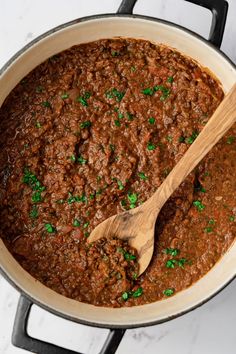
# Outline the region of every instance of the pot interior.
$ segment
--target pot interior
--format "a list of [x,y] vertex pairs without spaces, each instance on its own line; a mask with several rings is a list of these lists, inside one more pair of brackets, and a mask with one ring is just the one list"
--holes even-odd
[[[49,57],[74,45],[104,38],[126,37],[149,40],[156,43],[162,43],[174,48],[186,55],[198,61],[203,66],[208,68],[221,82],[226,93],[236,81],[236,69],[222,54],[196,36],[175,26],[141,17],[111,16],[99,17],[75,22],[59,27],[56,31],[52,31],[38,41],[36,40],[10,62],[6,66],[0,77],[1,90],[0,95],[0,106],[6,97],[19,81],[33,69]],[[78,321],[95,325],[115,327],[123,326],[128,327],[155,323],[163,321],[180,314],[200,304],[218,291],[235,276],[236,262],[236,244],[235,242],[217,264],[200,280],[189,288],[168,299],[146,305],[128,308],[102,308],[72,300],[60,295],[46,287],[23,270],[6,248],[0,238],[0,265],[7,276],[18,288],[22,290],[37,302],[50,310]]]

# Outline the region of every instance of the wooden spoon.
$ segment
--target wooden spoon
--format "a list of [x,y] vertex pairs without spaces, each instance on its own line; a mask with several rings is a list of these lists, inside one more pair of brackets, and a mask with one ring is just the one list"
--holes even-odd
[[149,264],[152,257],[154,246],[154,235],[156,219],[162,207],[168,199],[179,186],[186,177],[229,129],[236,120],[236,83],[216,110],[206,125],[197,138],[157,190],[147,201],[138,207],[113,216],[105,220],[94,229],[88,239],[88,242],[93,242],[103,237],[116,237],[122,239],[127,240],[131,246],[137,249],[139,257],[139,275],[143,273]]

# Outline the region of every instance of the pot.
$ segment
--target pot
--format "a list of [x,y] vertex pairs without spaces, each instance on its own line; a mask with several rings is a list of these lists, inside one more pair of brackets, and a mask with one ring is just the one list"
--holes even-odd
[[[157,43],[163,43],[198,61],[203,66],[208,68],[221,82],[226,93],[236,81],[236,66],[216,47],[221,45],[227,13],[227,2],[223,0],[186,0],[212,9],[213,17],[210,38],[209,42],[194,33],[172,23],[154,18],[131,14],[137,0],[123,0],[117,14],[108,14],[83,18],[64,24],[49,31],[31,42],[9,60],[0,72],[0,83],[1,87],[0,100],[0,106],[6,97],[21,79],[37,66],[48,58],[77,44],[98,40],[103,38],[122,37],[142,38]],[[190,287],[165,300],[141,306],[126,308],[103,308],[80,302],[67,298],[51,290],[36,280],[22,268],[9,252],[0,238],[0,267],[3,274],[11,283],[15,287],[35,303],[58,315],[78,322],[95,326],[110,328],[129,328],[156,324],[169,320],[189,311],[204,303],[228,284],[236,276],[236,243],[232,245],[226,253],[214,267],[202,278]]]

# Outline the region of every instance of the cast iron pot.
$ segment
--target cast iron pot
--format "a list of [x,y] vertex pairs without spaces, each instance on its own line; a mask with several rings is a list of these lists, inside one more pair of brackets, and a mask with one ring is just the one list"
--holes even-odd
[[[104,38],[123,37],[140,38],[167,45],[175,48],[186,55],[196,60],[211,71],[221,82],[226,93],[236,81],[236,67],[219,49],[222,40],[228,8],[227,2],[223,0],[186,0],[212,10],[213,16],[210,37],[209,41],[181,27],[169,22],[154,18],[131,14],[137,0],[123,0],[117,14],[110,14],[94,16],[83,18],[64,24],[45,33],[27,45],[5,64],[0,73],[0,106],[6,97],[21,79],[37,66],[48,58],[74,45]],[[70,299],[58,294],[46,287],[26,272],[17,262],[9,252],[0,239],[0,267],[4,276],[23,294],[35,303],[60,316],[82,323],[100,327],[115,328],[121,329],[156,324],[172,319],[195,308],[209,299],[229,283],[236,276],[236,244],[235,242],[216,265],[202,278],[189,288],[168,299],[145,305],[128,308],[111,308],[97,307]],[[124,330],[113,331],[110,336],[114,341],[110,346],[105,345],[103,352],[112,353],[123,334]],[[24,308],[26,318],[30,307],[26,301],[19,306]],[[36,351],[37,348],[33,348],[35,352],[51,353],[47,346],[47,350]],[[55,353],[59,354],[58,348]]]

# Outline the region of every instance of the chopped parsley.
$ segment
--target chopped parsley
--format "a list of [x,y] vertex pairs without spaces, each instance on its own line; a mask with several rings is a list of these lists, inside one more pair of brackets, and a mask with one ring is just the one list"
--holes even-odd
[[74,219],[73,224],[74,227],[79,227],[81,224],[79,220],[78,219]]
[[125,301],[127,301],[129,298],[129,293],[128,292],[124,292],[122,295],[122,299]]
[[175,268],[175,264],[178,262],[174,259],[171,259],[166,262],[166,267],[169,268]]
[[67,93],[65,93],[61,95],[62,100],[63,99],[65,99],[69,98],[69,94]]
[[229,219],[231,222],[235,221],[235,218],[232,214],[229,218]]
[[87,128],[91,127],[92,124],[91,121],[85,121],[81,123],[80,126],[81,129]]
[[36,128],[41,128],[42,127],[40,122],[38,120],[35,125]]
[[168,288],[164,290],[163,293],[165,296],[170,296],[174,294],[175,290],[176,289],[170,288]]
[[137,290],[132,293],[132,296],[135,298],[139,297],[143,294],[143,290],[142,287],[139,287]]
[[111,151],[113,151],[114,153],[115,149],[115,145],[111,144],[109,146]]
[[124,188],[124,186],[120,180],[117,180],[117,182],[119,190],[123,190]]
[[185,142],[185,137],[184,136],[180,136],[179,139],[180,144],[181,143]]
[[38,216],[38,209],[36,205],[33,205],[32,210],[30,212],[30,217],[34,219],[36,219]]
[[71,161],[74,162],[76,161],[76,156],[74,154],[70,156]]
[[44,226],[46,231],[49,233],[53,233],[56,232],[56,228],[51,224],[50,223],[46,223]]
[[156,145],[150,142],[147,144],[147,149],[150,151],[152,151],[156,149]]
[[88,227],[89,226],[89,222],[87,222],[83,224],[83,227],[84,229]]
[[124,118],[124,115],[123,114],[119,112],[118,115],[119,120],[120,119]]
[[123,98],[125,94],[125,92],[120,91],[115,88],[114,88],[110,90],[108,90],[105,94],[105,95],[108,99],[112,99],[114,98],[118,101],[116,102],[120,102]]
[[111,53],[112,56],[115,57],[120,55],[121,54],[117,51],[112,50]]
[[121,124],[119,120],[115,120],[114,122],[117,127],[120,127],[121,125]]
[[124,252],[124,258],[128,261],[135,260],[136,258],[136,256],[130,253],[126,252],[125,254]]
[[168,255],[177,256],[179,253],[180,252],[179,249],[173,248],[165,248],[163,252]]
[[206,227],[204,230],[204,232],[209,233],[210,233],[214,230],[213,229],[212,227]]
[[196,139],[199,133],[196,131],[194,131],[190,137],[186,138],[185,137],[185,142],[188,144],[192,144]]
[[213,219],[211,219],[207,222],[211,225],[214,225],[215,224],[215,220]]
[[148,179],[148,178],[143,172],[139,172],[141,173],[138,173],[138,175],[140,178],[140,179],[144,180],[144,181]]
[[128,198],[130,205],[130,209],[132,209],[136,207],[136,204],[138,200],[138,195],[135,193],[128,193]]
[[67,203],[70,204],[77,202],[85,202],[87,201],[87,197],[83,194],[81,197],[77,196],[73,196],[72,193],[69,192],[69,198],[67,199]]
[[229,145],[233,143],[236,139],[234,136],[231,136],[227,138],[227,144],[229,144]]
[[155,122],[155,118],[154,117],[150,117],[149,120],[148,120],[151,125],[153,125]]
[[51,107],[51,105],[49,101],[44,101],[43,103],[42,101],[42,106],[49,108]]
[[25,168],[24,171],[24,175],[22,181],[24,183],[28,185],[34,192],[32,196],[32,201],[35,203],[40,202],[42,201],[41,192],[45,190],[46,189],[37,178],[28,168]]
[[146,95],[152,96],[156,91],[161,91],[162,93],[161,97],[160,98],[161,101],[163,101],[167,98],[169,97],[170,93],[170,89],[162,85],[157,85],[152,88],[147,88],[143,90],[142,91],[143,94]]
[[38,203],[42,201],[41,191],[37,191],[35,192],[34,192],[31,198],[34,203]]
[[133,291],[127,291],[122,294],[122,298],[125,302],[126,301],[131,297],[135,297],[134,298],[140,297],[143,293],[143,288],[141,287],[140,286],[137,290]]
[[76,100],[76,101],[80,103],[85,107],[89,106],[88,105],[88,104],[87,100],[91,97],[91,93],[89,92],[84,92],[86,93],[82,96],[77,97]]
[[131,71],[133,72],[137,71],[136,70],[135,66],[131,66]]
[[142,92],[145,96],[146,95],[152,96],[154,93],[155,92],[154,89],[150,88],[146,88],[142,90]]
[[205,205],[203,205],[201,201],[197,200],[193,202],[193,204],[197,209],[199,211],[203,211],[205,209]]
[[177,265],[182,268],[184,268],[184,266],[187,262],[188,264],[188,260],[184,258],[180,258],[182,259],[177,260]]
[[173,76],[171,76],[167,78],[167,82],[169,83],[173,83],[174,79]]
[[79,164],[83,164],[82,165],[87,163],[87,159],[83,158],[80,154],[80,156],[78,156],[77,160]]
[[126,114],[129,121],[132,121],[134,119],[134,115],[128,112]]

